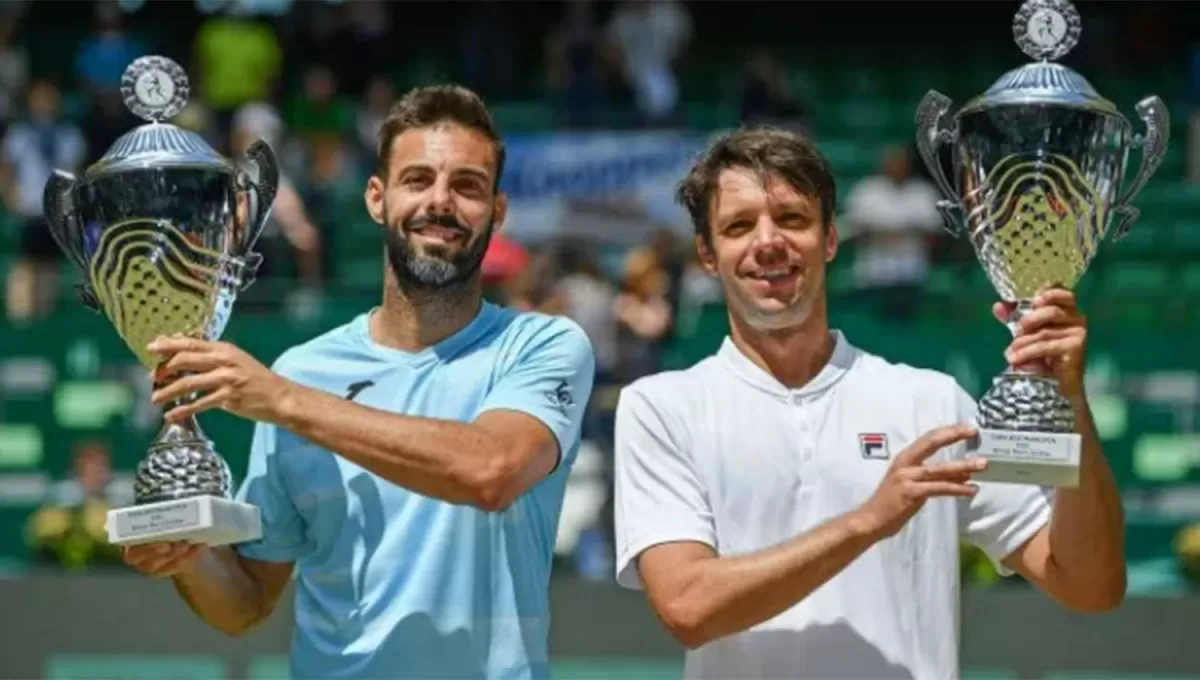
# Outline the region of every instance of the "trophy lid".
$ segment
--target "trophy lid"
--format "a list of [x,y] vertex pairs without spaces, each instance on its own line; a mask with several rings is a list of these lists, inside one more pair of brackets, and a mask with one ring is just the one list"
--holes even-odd
[[1080,16],[1069,0],[1027,0],[1015,15],[1012,29],[1015,42],[1025,54],[1037,60],[1005,73],[984,93],[964,105],[960,115],[1007,105],[1042,105],[1083,109],[1105,114],[1120,115],[1114,104],[1100,95],[1084,77],[1070,68],[1052,61],[1065,55],[1077,44],[1081,31]]
[[137,169],[183,167],[232,171],[233,165],[213,149],[200,135],[164,122],[179,113],[187,103],[190,91],[188,76],[178,64],[162,56],[146,56],[133,60],[122,76],[121,91],[126,105],[133,114],[149,122],[129,131],[116,140],[101,159],[86,170],[85,178],[89,180],[106,175]]

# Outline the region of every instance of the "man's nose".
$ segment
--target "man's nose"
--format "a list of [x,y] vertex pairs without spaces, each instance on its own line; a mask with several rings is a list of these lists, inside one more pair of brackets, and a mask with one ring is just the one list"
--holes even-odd
[[448,178],[439,178],[433,185],[431,189],[428,208],[431,213],[442,214],[449,214],[453,212],[452,193],[450,189]]
[[785,251],[785,243],[781,231],[770,217],[764,216],[757,224],[754,233],[752,247],[756,257],[772,257],[777,256]]

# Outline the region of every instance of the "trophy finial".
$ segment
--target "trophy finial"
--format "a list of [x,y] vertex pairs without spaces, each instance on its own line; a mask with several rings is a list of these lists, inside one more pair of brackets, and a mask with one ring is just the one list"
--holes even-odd
[[188,77],[180,65],[165,57],[155,55],[142,57],[133,61],[124,72],[121,83],[121,91],[126,105],[133,114],[148,121],[158,123],[170,119],[179,113],[188,101],[190,90]]
[[1027,55],[1036,60],[1055,60],[1067,54],[1078,42],[1081,31],[1081,20],[1078,12],[1069,0],[1026,0],[1014,17],[1013,34],[1018,47]]

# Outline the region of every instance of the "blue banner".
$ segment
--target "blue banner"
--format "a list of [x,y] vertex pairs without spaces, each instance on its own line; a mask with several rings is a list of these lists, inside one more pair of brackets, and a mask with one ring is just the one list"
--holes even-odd
[[508,138],[508,157],[501,186],[509,198],[509,215],[505,231],[517,240],[540,241],[570,232],[573,205],[608,205],[627,218],[681,230],[690,229],[686,213],[675,201],[675,190],[706,141],[706,136],[672,131],[632,131],[627,132],[563,133],[516,136]]

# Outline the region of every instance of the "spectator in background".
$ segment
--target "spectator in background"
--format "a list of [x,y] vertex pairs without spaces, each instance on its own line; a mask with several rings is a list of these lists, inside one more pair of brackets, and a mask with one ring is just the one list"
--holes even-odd
[[250,10],[241,3],[230,3],[224,13],[208,18],[199,28],[194,43],[194,52],[197,65],[192,71],[203,101],[213,116],[217,149],[228,145],[229,133],[234,115],[244,104],[271,100],[280,75],[283,61],[282,49],[272,26],[244,14]]
[[358,153],[362,158],[363,168],[367,174],[372,170],[381,127],[396,97],[395,87],[390,77],[380,74],[371,78],[368,83],[356,115],[356,125]]
[[746,126],[767,125],[787,128],[798,131],[806,127],[804,119],[806,112],[800,101],[791,94],[786,70],[768,49],[755,49],[746,64],[740,99],[740,119]]
[[[557,307],[561,313],[575,321],[585,332],[593,346],[597,373],[594,388],[600,388],[614,383],[618,358],[616,307],[617,292],[615,286],[604,277],[596,263],[589,255],[585,244],[572,242],[561,245],[559,252],[559,266],[563,275],[555,285],[554,292]],[[591,438],[586,432],[584,437]]]
[[658,257],[651,248],[632,250],[626,262],[622,290],[614,304],[615,316],[618,323],[618,338],[619,355],[618,381],[628,383],[661,369],[663,347],[674,320],[674,311],[668,302],[669,278]]
[[90,165],[100,159],[108,150],[114,142],[127,132],[145,121],[134,116],[125,104],[119,90],[97,90],[92,94],[88,114],[81,121],[82,130],[87,146],[87,158],[84,165]]
[[883,152],[882,173],[862,180],[852,188],[847,198],[847,210],[839,224],[839,233],[843,241],[856,240],[854,267],[857,284],[878,307],[878,312],[885,318],[898,320],[909,318],[915,311],[928,271],[932,243],[943,222],[935,206],[939,196],[931,183],[913,176],[909,151],[905,147],[891,146]]
[[20,3],[17,8],[0,11],[0,135],[3,131],[3,127],[20,115],[22,100],[29,78],[29,58],[26,48],[14,42],[14,36],[24,10],[24,3]]
[[627,84],[633,90],[637,107],[645,122],[652,125],[668,122],[676,112],[680,98],[680,90],[675,70],[692,37],[692,20],[685,6],[676,0],[625,0],[617,6],[608,27],[608,37],[615,49],[615,55]]
[[74,453],[70,477],[55,485],[43,505],[29,520],[26,527],[27,542],[42,561],[71,569],[76,569],[102,564],[116,565],[121,563],[119,547],[108,543],[105,525],[107,512],[111,509],[128,505],[132,502],[128,492],[113,482],[111,472],[111,456],[107,446],[97,441],[87,441],[78,446]]
[[[304,286],[301,290],[293,291],[293,295],[310,295],[320,286],[322,275],[321,267],[322,241],[321,233],[310,219],[303,200],[292,181],[281,171],[278,189],[271,213],[257,247],[265,256],[258,275],[264,277],[278,276],[284,269],[279,261],[283,258],[294,258],[296,270]],[[231,134],[232,151],[239,155],[260,138],[277,150],[282,143],[284,132],[282,121],[269,104],[253,103],[242,107],[234,118]]]
[[100,2],[95,5],[94,19],[95,27],[93,35],[81,44],[76,57],[75,67],[78,83],[92,96],[108,92],[119,92],[121,80],[125,70],[132,61],[146,54],[146,49],[143,44],[126,33],[121,9],[116,2]]
[[564,21],[548,33],[545,46],[548,81],[560,99],[565,117],[564,123],[569,127],[582,128],[590,127],[599,123],[609,107],[605,82],[606,44],[602,39],[601,32],[594,15],[594,2],[590,0],[570,0],[566,4],[566,16]]
[[324,65],[316,65],[307,70],[302,91],[288,103],[285,115],[291,134],[303,144],[310,175],[305,180],[309,188],[309,196],[315,198],[314,194],[323,194],[328,187],[344,179],[343,174],[349,160],[347,141],[354,138],[357,123],[354,106],[340,95],[335,74]]
[[27,320],[44,314],[53,308],[57,290],[57,265],[63,255],[52,235],[43,215],[43,194],[45,185],[54,169],[75,173],[81,168],[86,156],[86,144],[79,127],[60,118],[60,94],[56,86],[48,81],[40,80],[32,83],[28,96],[28,117],[10,126],[5,135],[0,153],[0,187],[7,209],[22,220],[19,259],[8,273],[6,299],[8,316],[12,321]]

